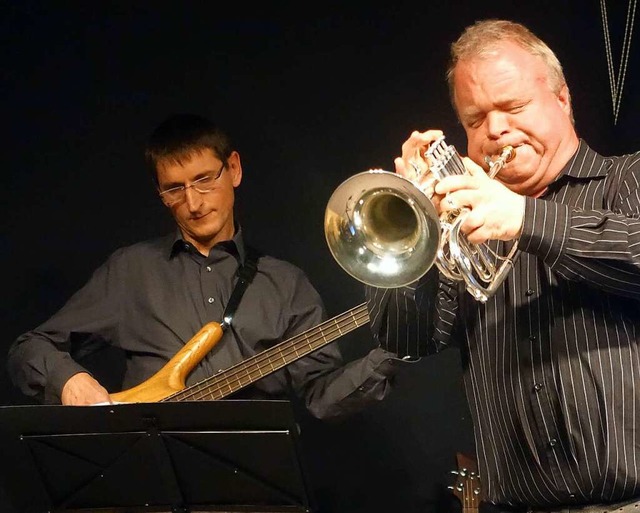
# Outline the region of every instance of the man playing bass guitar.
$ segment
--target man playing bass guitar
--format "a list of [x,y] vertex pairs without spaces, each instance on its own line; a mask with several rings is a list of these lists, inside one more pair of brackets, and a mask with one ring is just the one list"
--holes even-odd
[[[196,335],[206,338],[207,354],[186,354],[190,368],[184,385],[191,386],[318,325],[327,317],[322,300],[302,270],[287,262],[264,254],[257,257],[255,275],[247,287],[229,325],[222,322],[240,271],[247,263],[249,247],[234,214],[235,191],[244,176],[240,156],[228,135],[211,121],[198,115],[182,114],[165,119],[150,136],[145,154],[159,198],[170,212],[177,226],[173,233],[116,250],[58,312],[35,329],[21,335],[9,349],[8,368],[12,382],[27,396],[48,404],[85,405],[115,401],[104,386],[78,360],[108,345],[122,349],[127,357],[122,389],[134,389],[159,372]],[[337,345],[326,346],[302,358],[293,360],[281,371],[275,372],[242,391],[249,398],[284,398],[292,391],[303,399],[309,411],[318,418],[338,417],[387,396],[390,379],[395,373],[397,357],[378,347],[362,358],[345,364]],[[213,322],[222,324],[226,330],[201,333],[201,328]],[[128,401],[147,400],[133,396]]]

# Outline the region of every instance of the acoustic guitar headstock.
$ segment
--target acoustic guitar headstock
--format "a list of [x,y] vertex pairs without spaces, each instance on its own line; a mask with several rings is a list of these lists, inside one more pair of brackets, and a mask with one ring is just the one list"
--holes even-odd
[[480,484],[476,461],[472,458],[462,453],[456,453],[457,469],[450,472],[457,476],[455,484],[448,487],[458,499],[461,503],[463,513],[478,513],[481,500],[482,500]]

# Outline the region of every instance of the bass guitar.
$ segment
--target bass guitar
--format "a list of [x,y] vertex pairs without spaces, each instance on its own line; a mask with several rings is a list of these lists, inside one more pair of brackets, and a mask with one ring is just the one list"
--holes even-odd
[[166,365],[150,378],[137,386],[124,391],[110,394],[111,400],[115,403],[215,400],[221,399],[283,368],[293,362],[327,345],[340,337],[369,322],[369,315],[365,303],[361,304],[310,329],[255,355],[192,386],[186,387],[185,380],[189,373],[219,341],[224,333],[219,323],[213,322],[206,324]]
[[456,483],[452,486],[448,487],[458,499],[462,506],[462,513],[479,513],[479,509],[482,498],[481,493],[480,482],[476,463],[474,459],[462,453],[456,453],[457,466],[457,470],[451,471],[451,473],[457,476]]

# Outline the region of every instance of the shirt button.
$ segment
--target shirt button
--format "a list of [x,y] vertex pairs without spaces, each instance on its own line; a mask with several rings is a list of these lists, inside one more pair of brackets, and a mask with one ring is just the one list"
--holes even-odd
[[534,386],[534,390],[537,392],[541,390],[544,386],[544,385],[540,383],[536,383]]
[[207,272],[211,272],[212,270],[213,269],[209,266],[206,267]]
[[526,296],[532,296],[534,294],[534,290],[532,289],[528,289],[525,293]]
[[213,297],[209,297],[208,299],[208,303],[212,304],[213,302],[214,304],[215,299]]
[[554,447],[556,446],[558,442],[557,439],[553,438],[554,439],[550,439],[548,443],[549,447],[553,448]]
[[536,336],[534,335],[530,335],[529,338],[530,341],[532,342],[536,341]]

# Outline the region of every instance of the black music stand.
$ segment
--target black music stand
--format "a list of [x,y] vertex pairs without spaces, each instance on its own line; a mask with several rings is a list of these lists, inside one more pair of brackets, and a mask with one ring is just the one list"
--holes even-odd
[[0,445],[4,483],[16,513],[78,512],[122,513],[168,511],[174,513],[193,513],[201,511],[248,512],[311,512],[310,494],[298,445],[298,432],[291,405],[286,401],[223,400],[213,401],[125,404],[82,407],[56,406],[0,406]]

